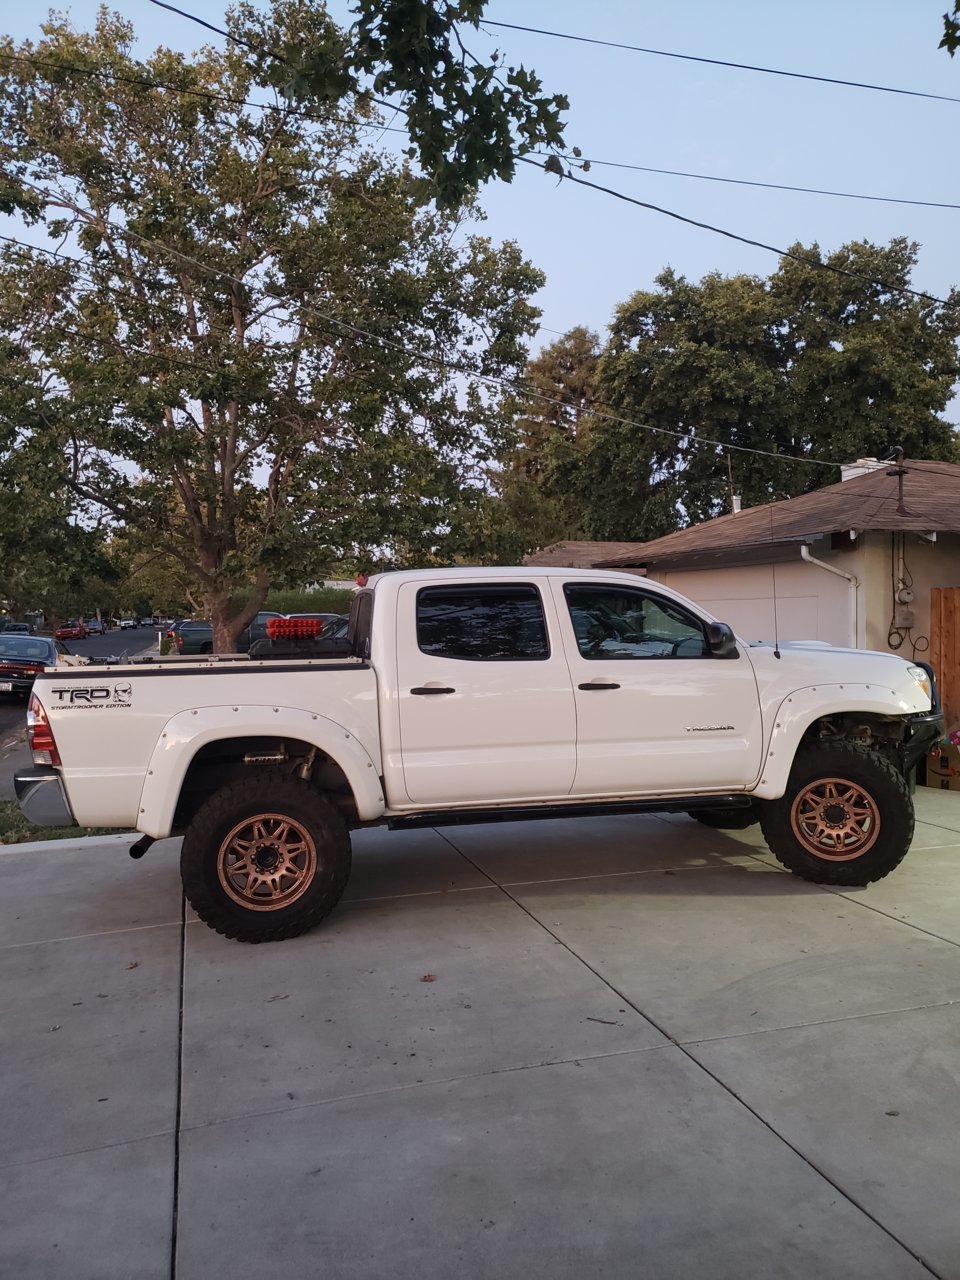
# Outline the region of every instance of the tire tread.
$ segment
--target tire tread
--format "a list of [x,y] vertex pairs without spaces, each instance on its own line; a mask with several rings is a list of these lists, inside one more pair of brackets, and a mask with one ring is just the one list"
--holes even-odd
[[[298,778],[283,778],[261,771],[257,776],[239,779],[220,788],[197,810],[184,838],[180,860],[181,878],[185,896],[202,921],[227,938],[252,943],[279,941],[296,936],[315,927],[337,904],[347,884],[351,868],[350,840],[345,823],[329,801],[310,784]],[[229,900],[219,887],[212,891],[209,879],[209,860],[215,856],[218,828],[236,819],[236,814],[256,800],[262,791],[264,807],[274,811],[286,803],[306,812],[320,855],[332,861],[332,873],[321,892],[308,892],[289,907],[274,913],[247,912]]]
[[[914,827],[913,805],[908,785],[901,773],[886,757],[860,743],[850,741],[810,742],[797,753],[785,796],[778,800],[761,802],[759,806],[761,830],[770,850],[785,869],[810,882],[829,885],[862,886],[883,879],[900,864],[909,849]],[[869,766],[878,772],[881,787],[890,788],[890,801],[901,801],[907,819],[906,830],[902,839],[892,842],[885,829],[897,818],[882,812],[883,805],[875,795],[881,808],[881,830],[876,843],[863,857],[846,862],[820,860],[800,848],[791,828],[789,810],[797,784],[796,773],[807,774],[809,762],[831,756],[838,759],[834,768],[823,767],[824,772],[840,772],[844,766],[843,760]]]

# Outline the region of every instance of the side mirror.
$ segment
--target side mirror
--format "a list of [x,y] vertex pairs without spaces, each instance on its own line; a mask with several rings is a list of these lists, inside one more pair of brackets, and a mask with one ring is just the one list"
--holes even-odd
[[735,659],[740,657],[733,629],[727,624],[723,623],[711,622],[706,625],[706,634],[708,649],[713,657],[723,659]]

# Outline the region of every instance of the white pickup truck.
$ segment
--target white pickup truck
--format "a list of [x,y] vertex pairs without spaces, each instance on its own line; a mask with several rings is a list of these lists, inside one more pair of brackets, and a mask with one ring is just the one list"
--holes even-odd
[[33,822],[136,828],[142,835],[130,852],[139,857],[153,840],[183,833],[181,868],[185,894],[201,918],[227,936],[254,943],[291,937],[311,928],[335,906],[349,877],[351,828],[378,823],[407,827],[615,812],[684,811],[714,826],[741,827],[759,819],[766,842],[784,866],[810,881],[862,886],[891,872],[907,852],[913,832],[912,768],[944,729],[930,670],[892,655],[810,644],[750,645],[676,592],[634,576],[596,571],[532,568],[450,569],[382,574],[355,596],[345,654],[317,639],[261,641],[259,655],[166,658],[53,671],[38,676],[27,719],[35,765],[15,777],[21,808]]

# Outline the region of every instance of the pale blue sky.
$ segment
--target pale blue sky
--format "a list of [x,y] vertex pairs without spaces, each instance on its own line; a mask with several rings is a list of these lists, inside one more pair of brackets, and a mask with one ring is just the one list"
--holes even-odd
[[[960,204],[957,157],[960,103],[929,101],[683,62],[501,30],[494,39],[508,61],[535,67],[548,89],[566,92],[571,100],[568,137],[587,157],[742,178]],[[960,62],[937,50],[945,0],[815,0],[790,5],[763,0],[688,0],[684,4],[649,0],[489,0],[488,18],[682,52],[960,96]],[[558,331],[582,322],[602,332],[616,304],[651,281],[666,264],[693,279],[710,270],[766,273],[776,266],[775,256],[567,184],[529,170],[521,172],[512,185],[490,184],[481,196],[491,237],[515,239],[549,278],[540,298],[544,327]],[[590,177],[630,194],[778,246],[817,240],[827,250],[856,237],[882,242],[903,234],[922,245],[915,285],[941,296],[960,279],[957,229],[960,210],[929,209],[747,188],[597,167]],[[161,42],[186,51],[217,37],[142,0],[114,0],[112,7],[133,21],[146,49]],[[0,26],[17,39],[37,35],[42,6],[8,7]],[[179,0],[182,8],[220,23],[225,5],[217,0]],[[90,26],[97,7],[93,0],[76,0],[68,7],[76,27]],[[330,0],[331,15],[347,22],[347,0]]]

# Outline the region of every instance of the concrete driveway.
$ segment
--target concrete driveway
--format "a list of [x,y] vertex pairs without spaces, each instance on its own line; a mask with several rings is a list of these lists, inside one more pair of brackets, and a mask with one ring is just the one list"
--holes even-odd
[[182,911],[173,841],[132,863],[121,840],[11,848],[0,853],[0,1063],[0,1275],[26,1280],[216,1280],[220,1277],[466,1278],[856,1278],[960,1277],[960,794],[921,790],[916,845],[898,873],[868,889],[838,894],[807,885],[776,869],[757,832],[715,833],[684,818],[627,817],[357,836],[355,873],[345,902],[322,928],[296,941],[255,948],[225,941]]

